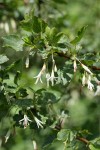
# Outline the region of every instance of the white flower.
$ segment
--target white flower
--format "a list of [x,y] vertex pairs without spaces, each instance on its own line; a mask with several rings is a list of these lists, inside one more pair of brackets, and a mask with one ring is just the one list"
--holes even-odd
[[35,120],[38,127],[39,129],[39,127],[43,128],[43,122],[41,121],[36,117],[34,117],[34,121]]
[[35,77],[33,77],[37,79],[36,80],[35,84],[36,84],[40,81],[42,83],[43,83],[41,77],[44,72],[45,72],[46,68],[46,64],[44,63],[42,68],[38,75]]
[[85,72],[82,78],[82,85],[85,86],[86,84],[86,77]]
[[74,59],[74,65],[73,63],[74,71],[75,73],[77,69],[76,59]]
[[47,85],[47,87],[49,87],[49,83],[50,75],[49,73],[46,73]]
[[50,74],[47,74],[46,79],[47,77],[47,83],[48,87],[49,85],[50,80],[53,87],[54,85],[54,81],[59,77],[55,77],[54,72],[54,70],[52,68],[51,77]]
[[33,146],[34,150],[37,150],[37,145],[36,141],[33,140]]
[[29,68],[29,55],[26,59],[25,64],[26,68]]
[[52,86],[54,85],[54,81],[59,77],[55,77],[55,72],[57,72],[57,67],[55,63],[55,61],[53,57],[53,53],[52,55],[52,67],[51,76],[48,72],[46,75],[47,81],[47,86],[49,86],[49,82],[51,82]]
[[16,23],[14,19],[9,20],[11,21],[11,25],[14,30],[16,29]]
[[55,63],[54,67],[54,71],[57,72],[57,67]]
[[31,120],[26,116],[28,115],[24,115],[24,118],[19,121],[20,125],[22,121],[23,123],[24,129],[30,124],[28,123],[33,121]]
[[86,71],[92,75],[93,74],[88,67],[81,63],[81,65],[84,69]]
[[9,129],[5,137],[5,142],[6,144],[10,136],[11,132]]
[[91,82],[91,76],[89,74],[87,82],[88,88],[90,91],[93,91],[94,86]]
[[76,57],[75,56],[76,59],[81,65],[85,71],[92,75],[93,75],[93,74],[88,67],[81,63],[81,61]]
[[94,96],[100,95],[100,85],[98,85],[97,88],[96,92],[95,92]]
[[5,32],[8,33],[9,33],[9,29],[10,31],[9,26],[9,25],[10,24],[6,23],[4,25]]

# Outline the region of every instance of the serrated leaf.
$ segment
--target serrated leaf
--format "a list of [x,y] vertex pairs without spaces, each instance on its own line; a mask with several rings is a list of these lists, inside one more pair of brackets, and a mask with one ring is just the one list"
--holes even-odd
[[21,23],[20,23],[22,28],[26,31],[31,32],[32,32],[32,19],[29,17],[32,15],[26,14],[25,16],[25,20],[21,21]]
[[21,23],[21,27],[25,30],[29,32],[33,32],[32,31],[36,33],[44,32],[47,25],[47,23],[41,19],[35,16],[32,16],[30,19],[30,15],[29,17],[26,17],[25,20],[24,19]]
[[[51,45],[57,42],[56,40],[56,37],[55,37],[57,33],[57,31],[56,28],[49,28],[48,26],[46,27],[45,34],[46,34],[46,37],[50,45]],[[59,37],[59,36],[58,36]],[[59,39],[59,38],[58,38]]]
[[25,108],[32,106],[33,102],[32,104],[32,99],[18,99],[17,101],[16,99],[15,105],[19,105],[17,106]]
[[70,130],[66,129],[62,129],[59,133],[58,131],[57,138],[58,140],[71,142],[74,138],[74,133]]
[[80,41],[82,38],[86,30],[87,26],[82,27],[78,32],[77,35],[74,40],[71,41],[72,44],[77,44],[79,41],[80,43]]
[[7,56],[3,55],[0,55],[0,64],[2,64],[8,61],[9,60]]
[[25,41],[21,40],[21,38],[16,35],[9,35],[4,37],[3,36],[4,43],[4,47],[9,47],[17,51],[23,51],[23,46],[24,42]]

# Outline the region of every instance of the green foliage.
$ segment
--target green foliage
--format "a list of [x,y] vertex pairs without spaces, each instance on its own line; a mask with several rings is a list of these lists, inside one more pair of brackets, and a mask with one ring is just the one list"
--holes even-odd
[[23,42],[24,44],[23,40],[20,40],[18,36],[14,35],[8,35],[10,36],[3,37],[4,42],[4,46],[12,48],[17,51],[22,51],[23,49]]
[[[15,3],[12,0],[2,1],[0,7],[4,7],[7,9],[0,12],[0,17],[2,21],[0,24],[0,33],[3,40],[3,45],[0,52],[0,127],[0,150],[15,150],[19,148],[20,150],[27,149],[42,150],[40,149],[49,150],[99,150],[100,148],[99,126],[100,122],[100,117],[99,113],[100,107],[100,56],[98,40],[99,24],[98,26],[99,15],[98,11],[99,5],[92,0],[91,1],[72,1],[60,0],[46,1],[42,0],[26,1],[22,2],[15,0]],[[31,12],[24,14],[26,8]],[[21,28],[19,29],[18,21],[21,20],[20,24]],[[94,10],[90,12],[92,6],[94,6]],[[95,18],[97,18],[97,25],[95,22]],[[9,20],[7,20],[7,16],[9,16]],[[89,17],[91,13],[92,18]],[[12,34],[6,34],[10,32]],[[78,32],[76,36],[76,31]],[[95,42],[92,40],[95,39]]]

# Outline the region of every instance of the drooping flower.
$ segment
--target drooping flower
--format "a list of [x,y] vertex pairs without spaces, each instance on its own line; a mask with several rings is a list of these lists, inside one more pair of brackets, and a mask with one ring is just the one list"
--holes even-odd
[[96,92],[95,92],[94,96],[100,95],[100,85],[98,85],[97,88]]
[[82,79],[82,85],[85,86],[87,82],[86,81],[86,74],[84,72]]
[[29,55],[26,59],[25,64],[26,68],[29,68]]
[[93,74],[87,66],[82,63],[81,62],[77,57],[75,57],[76,59],[81,65],[86,72],[92,75],[93,75]]
[[44,63],[42,68],[38,75],[35,77],[33,77],[37,79],[36,80],[35,84],[36,84],[40,81],[42,84],[43,82],[41,78],[41,77],[44,73],[46,69],[46,64]]
[[38,119],[38,118],[34,116],[34,119],[38,127],[39,129],[39,127],[43,128],[43,122]]
[[28,115],[24,115],[24,118],[20,120],[19,121],[20,124],[23,123],[24,129],[29,125],[30,124],[28,123],[33,121],[31,120],[26,116]]
[[88,88],[90,91],[93,91],[94,86],[91,82],[91,75],[89,75],[88,78],[87,82]]
[[76,58],[75,60],[74,58],[73,68],[74,66],[74,72],[76,72],[77,68]]
[[54,80],[55,82],[58,77],[55,77],[53,68],[52,70],[51,75],[48,79],[47,77],[47,82],[51,81],[52,86],[54,86]]
[[46,75],[47,81],[47,86],[49,86],[49,82],[51,82],[52,86],[54,85],[54,80],[55,82],[58,77],[55,76],[55,72],[57,72],[57,67],[55,61],[53,57],[53,53],[52,55],[52,69],[51,74],[47,73]]
[[7,133],[5,136],[5,142],[6,144],[11,134],[11,131],[9,129]]
[[92,75],[93,74],[88,67],[81,63],[81,65],[84,69],[85,71]]

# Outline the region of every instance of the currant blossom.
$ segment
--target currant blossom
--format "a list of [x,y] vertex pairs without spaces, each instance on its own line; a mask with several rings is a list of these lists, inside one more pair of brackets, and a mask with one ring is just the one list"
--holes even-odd
[[85,71],[92,75],[93,74],[88,67],[81,63],[81,65],[84,69]]
[[84,72],[82,79],[82,85],[85,86],[87,82],[86,81],[86,76]]
[[11,131],[9,129],[7,133],[5,136],[5,142],[6,144],[11,134]]
[[36,80],[35,84],[36,84],[40,81],[42,83],[43,83],[41,77],[44,73],[46,69],[46,64],[44,63],[42,68],[38,75],[35,77],[33,77],[37,79]]
[[25,64],[26,68],[29,68],[29,55],[26,59]]
[[39,127],[43,128],[43,122],[41,121],[36,117],[34,117],[34,121],[35,120],[38,127],[39,129]]
[[90,91],[93,91],[94,86],[91,82],[91,76],[89,74],[87,82],[88,88]]
[[24,129],[30,124],[28,123],[33,121],[31,120],[26,116],[28,115],[24,115],[24,118],[20,120],[19,121],[20,125],[22,121],[23,123]]
[[100,85],[98,85],[97,88],[96,92],[95,92],[94,96],[100,95]]
[[77,69],[76,59],[74,59],[74,65],[73,63],[74,71],[75,73]]
[[51,74],[51,75],[48,79],[47,77],[47,81],[48,85],[50,80],[53,87],[54,85],[54,81],[59,77],[55,77],[53,68]]
[[93,74],[87,66],[81,63],[81,61],[76,57],[75,56],[76,59],[81,65],[85,71],[92,75],[93,75]]
[[52,55],[52,67],[51,76],[48,72],[46,75],[47,81],[47,86],[49,86],[49,82],[51,82],[52,86],[54,86],[54,80],[55,82],[58,77],[55,77],[55,72],[57,72],[57,67],[55,63],[55,61],[53,57],[53,53]]

